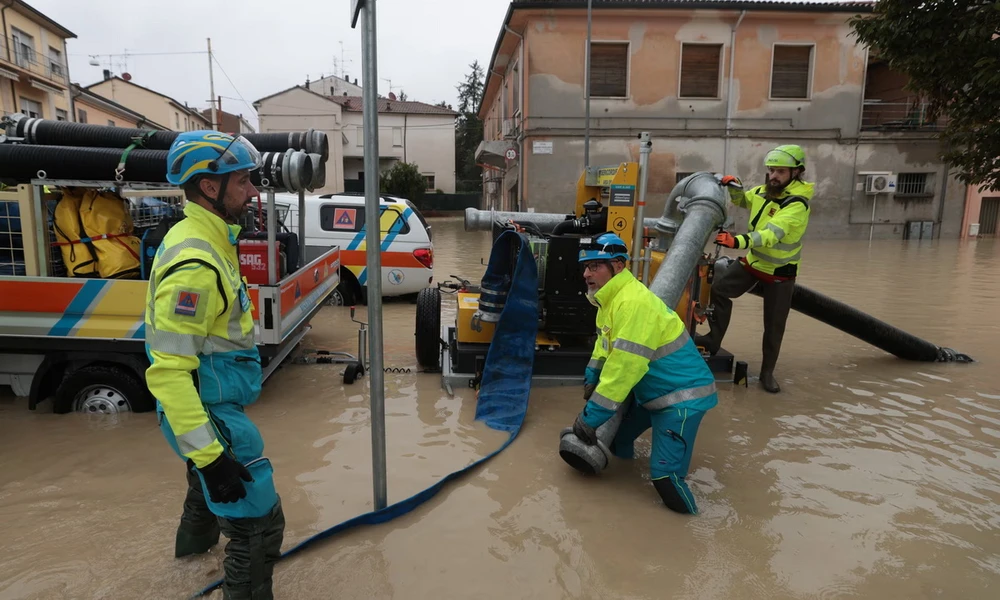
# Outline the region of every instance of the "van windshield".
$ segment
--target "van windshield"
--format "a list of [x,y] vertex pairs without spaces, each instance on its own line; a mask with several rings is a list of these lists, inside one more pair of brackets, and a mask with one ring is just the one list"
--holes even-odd
[[432,239],[431,226],[427,222],[422,214],[410,200],[405,200],[406,205],[411,209],[418,218],[426,230],[429,242]]

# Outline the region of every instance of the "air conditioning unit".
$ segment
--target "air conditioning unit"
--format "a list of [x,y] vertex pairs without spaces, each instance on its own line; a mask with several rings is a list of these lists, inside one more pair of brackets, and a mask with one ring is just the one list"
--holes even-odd
[[883,193],[893,194],[896,190],[897,179],[896,175],[890,172],[883,172],[879,173],[870,173],[866,174],[865,188],[865,192],[870,194]]

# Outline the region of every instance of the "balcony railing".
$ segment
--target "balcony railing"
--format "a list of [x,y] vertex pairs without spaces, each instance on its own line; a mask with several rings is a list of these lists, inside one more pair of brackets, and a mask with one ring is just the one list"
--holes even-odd
[[933,121],[928,118],[927,113],[929,104],[924,101],[915,101],[898,103],[886,102],[875,100],[865,100],[862,113],[861,131],[938,131],[944,128],[944,118]]
[[[62,86],[67,86],[66,66],[62,63],[40,55],[33,49],[27,51],[20,45],[14,43],[13,39],[8,36],[0,36],[0,63],[11,64],[31,73],[42,77]],[[8,48],[11,50],[8,58]]]

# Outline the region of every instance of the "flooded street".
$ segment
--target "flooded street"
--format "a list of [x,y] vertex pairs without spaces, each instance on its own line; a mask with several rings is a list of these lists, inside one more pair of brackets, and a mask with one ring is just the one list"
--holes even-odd
[[[533,390],[524,427],[511,447],[402,518],[336,535],[276,565],[274,588],[276,598],[596,598],[995,598],[1000,581],[1000,301],[1000,244],[993,241],[830,242],[806,240],[800,282],[933,343],[971,355],[976,364],[907,363],[793,310],[776,372],[782,394],[720,383],[720,403],[702,422],[688,479],[702,514],[684,517],[666,510],[648,480],[649,433],[638,440],[636,461],[615,460],[599,478],[581,477],[558,457],[558,435],[582,408],[582,386]],[[225,537],[207,556],[173,559],[174,535],[185,492],[184,467],[157,429],[155,413],[128,415],[117,423],[86,416],[32,412],[5,387],[0,398],[0,600],[66,598],[186,598],[220,577]],[[340,365],[286,365],[267,382],[260,401],[246,411],[263,433],[287,520],[283,551],[326,528],[373,509],[367,379],[345,386]],[[389,504],[398,502],[499,447],[508,436],[474,421],[476,399],[471,389],[442,390],[440,374],[419,373],[414,356],[414,304],[394,300],[384,306],[385,365],[405,372],[385,373]],[[456,273],[478,283],[490,250],[489,233],[465,233],[461,217],[433,218],[436,282]],[[725,347],[758,373],[762,327],[761,299],[748,294],[737,300]],[[357,329],[345,308],[326,307],[303,343],[309,348],[357,352]],[[448,294],[442,322],[454,322],[454,302]]]

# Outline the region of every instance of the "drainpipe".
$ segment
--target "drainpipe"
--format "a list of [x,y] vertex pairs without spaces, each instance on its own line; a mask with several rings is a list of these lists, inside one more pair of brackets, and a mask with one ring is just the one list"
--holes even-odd
[[64,37],[64,54],[66,62],[64,66],[69,101],[69,110],[68,121],[75,123],[76,121],[75,104],[69,64],[68,39]]
[[735,61],[735,51],[736,31],[746,14],[746,10],[742,10],[736,24],[731,28],[730,51],[730,59],[727,94],[726,133],[724,148],[724,158],[723,169],[724,173],[730,173],[728,159],[730,148],[730,142],[732,126],[733,88],[733,84]]
[[[939,202],[937,218],[937,238],[941,239],[941,230],[943,226],[943,218],[949,175],[949,169],[947,164],[943,164],[943,174],[941,188],[941,194]],[[936,236],[932,235],[932,239]]]
[[[523,128],[519,127],[518,140],[519,149],[518,160],[518,193],[517,200],[518,204],[517,209],[522,209],[524,205],[523,199],[525,194],[524,179],[525,167],[524,163],[525,159],[524,135]],[[522,74],[524,70],[523,52],[524,40],[523,35],[518,33],[505,24],[504,27],[505,31],[517,37],[519,41],[518,46],[518,61],[519,66],[518,75]],[[522,116],[522,124],[524,114],[522,98],[518,97],[518,106]],[[517,83],[517,91],[519,95],[523,94],[523,81],[519,80]]]
[[[0,9],[0,18],[2,18],[4,42],[6,50],[6,58],[8,62],[13,62],[11,55],[11,41],[8,36],[8,30],[5,13],[7,9],[13,6],[14,0],[11,0]],[[14,80],[8,80],[11,89],[12,101],[11,113],[17,113],[17,95]]]

